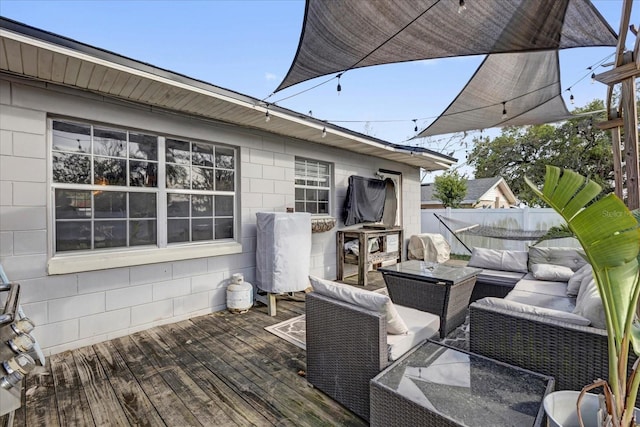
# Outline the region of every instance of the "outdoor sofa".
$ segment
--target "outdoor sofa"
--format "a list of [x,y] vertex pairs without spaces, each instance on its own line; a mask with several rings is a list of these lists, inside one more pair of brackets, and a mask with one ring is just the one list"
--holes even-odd
[[[483,258],[490,259],[493,255],[493,264],[485,264],[495,268],[498,257],[510,260],[500,266],[505,269],[510,268],[522,276],[504,297],[486,297],[473,302],[469,308],[470,324],[469,341],[471,351],[482,355],[537,372],[555,377],[557,390],[579,390],[597,379],[608,377],[607,335],[601,300],[594,281],[591,268],[586,262],[583,251],[569,248],[532,248],[526,252],[503,251],[477,250],[468,264],[483,268]],[[484,274],[484,280],[490,281],[490,272]],[[629,368],[636,357],[632,357]]]
[[306,343],[307,361],[306,378],[311,384],[365,420],[369,420],[370,402],[369,381],[395,360],[423,341],[438,336],[440,323],[437,315],[394,304],[386,295],[310,276],[313,292],[307,293],[305,306],[306,320]]

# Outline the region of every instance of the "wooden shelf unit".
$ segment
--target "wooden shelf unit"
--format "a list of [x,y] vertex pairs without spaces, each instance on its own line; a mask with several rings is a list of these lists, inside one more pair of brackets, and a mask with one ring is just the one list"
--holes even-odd
[[[357,265],[358,285],[367,286],[367,272],[371,266],[376,266],[388,261],[401,262],[404,244],[403,235],[403,228],[376,229],[363,228],[348,230],[340,230],[336,232],[337,272],[337,280],[343,280],[345,276],[344,271],[345,264]],[[345,254],[344,242],[357,239],[359,243],[359,256],[352,254]],[[368,241],[373,238],[378,238],[379,251],[373,253],[369,253],[368,248]],[[389,236],[397,236],[397,246],[390,248],[387,241]]]

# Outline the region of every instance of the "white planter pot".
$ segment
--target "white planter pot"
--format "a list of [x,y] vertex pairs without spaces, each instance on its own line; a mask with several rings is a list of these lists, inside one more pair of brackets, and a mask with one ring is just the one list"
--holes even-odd
[[[578,420],[576,402],[580,393],[579,391],[558,391],[548,394],[544,399],[544,409],[548,419],[548,427],[579,427],[580,425]],[[598,396],[594,394],[588,393],[582,399],[580,408],[582,417],[585,427],[599,427],[597,423],[597,412],[599,408]],[[640,411],[636,407],[636,419],[639,419]]]

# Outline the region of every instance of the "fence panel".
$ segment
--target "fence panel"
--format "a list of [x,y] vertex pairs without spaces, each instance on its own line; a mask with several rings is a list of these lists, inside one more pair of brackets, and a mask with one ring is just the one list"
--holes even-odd
[[[552,227],[563,224],[564,220],[551,208],[496,209],[459,209],[446,208],[442,209],[422,209],[421,214],[421,233],[441,233],[450,244],[452,253],[466,255],[470,253],[464,245],[471,249],[478,247],[494,249],[527,250],[536,240],[527,241],[502,239],[459,233],[458,237],[464,244],[460,243],[434,215],[434,214],[473,225],[474,224],[503,228],[508,230],[545,231]],[[579,243],[573,238],[551,240],[540,243],[539,246],[568,247],[580,247]]]

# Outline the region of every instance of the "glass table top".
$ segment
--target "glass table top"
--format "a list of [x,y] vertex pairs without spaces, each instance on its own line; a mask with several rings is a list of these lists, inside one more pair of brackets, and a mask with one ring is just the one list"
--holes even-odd
[[427,341],[406,357],[379,374],[373,381],[388,388],[415,403],[464,425],[484,427],[489,426],[533,426],[538,415],[551,378],[499,363],[489,359],[457,350],[431,341]]
[[450,282],[454,284],[467,279],[472,276],[480,274],[482,269],[470,267],[457,267],[436,263],[417,260],[409,260],[390,266],[378,268],[378,271],[394,273],[410,276],[418,276],[422,278],[431,278],[435,280]]

